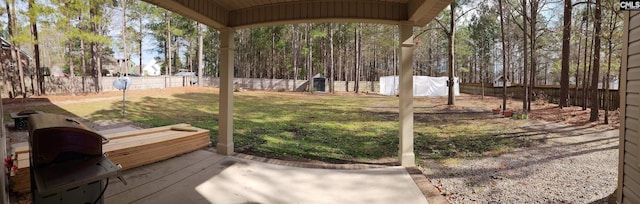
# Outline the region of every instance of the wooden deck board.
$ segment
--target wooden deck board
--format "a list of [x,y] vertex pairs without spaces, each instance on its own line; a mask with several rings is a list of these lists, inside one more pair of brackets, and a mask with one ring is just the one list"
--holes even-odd
[[218,163],[226,157],[202,150],[198,151],[158,163],[143,167],[129,170],[125,172],[125,178],[129,184],[125,186],[118,181],[112,182],[106,191],[105,203],[132,203],[158,193],[165,189],[177,184],[190,177],[198,174],[202,171],[208,171],[215,170],[220,171],[223,169],[217,168],[210,168]]
[[218,155],[212,155],[213,153],[203,150],[200,150],[189,153],[167,160],[164,162],[160,162],[123,171],[123,174],[128,183],[126,186],[118,180],[111,180],[108,188],[105,194],[105,198],[121,194],[129,189],[140,188],[144,188],[144,185],[147,185],[159,179],[167,176],[176,172],[184,170],[185,168],[194,164],[199,163],[211,157],[220,156]]

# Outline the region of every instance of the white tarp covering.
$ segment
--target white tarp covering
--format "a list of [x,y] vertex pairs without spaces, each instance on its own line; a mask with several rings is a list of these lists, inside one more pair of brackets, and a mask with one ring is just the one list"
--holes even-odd
[[[448,77],[440,77],[418,76],[413,76],[413,96],[448,96],[448,89],[447,85]],[[385,95],[397,95],[399,92],[399,76],[386,76],[384,77],[380,77],[380,94]],[[458,96],[460,95],[459,86],[459,82],[457,76],[454,79],[454,94]]]

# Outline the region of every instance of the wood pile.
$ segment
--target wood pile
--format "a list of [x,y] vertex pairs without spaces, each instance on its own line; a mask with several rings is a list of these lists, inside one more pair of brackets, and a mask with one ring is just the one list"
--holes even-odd
[[29,151],[29,147],[28,142],[24,142],[11,145],[11,157],[15,166],[16,164],[18,168],[17,172],[12,170],[10,176],[10,182],[13,184],[11,189],[15,192],[29,192],[30,188]]
[[[122,166],[122,170],[130,169],[168,159],[179,155],[197,150],[210,145],[209,130],[192,127],[187,124],[174,125],[105,135],[111,141],[103,146],[103,151],[111,161]],[[13,163],[18,165],[17,171],[12,171],[10,181],[14,192],[24,193],[30,191],[29,152],[29,144],[26,142],[11,145],[11,156]]]

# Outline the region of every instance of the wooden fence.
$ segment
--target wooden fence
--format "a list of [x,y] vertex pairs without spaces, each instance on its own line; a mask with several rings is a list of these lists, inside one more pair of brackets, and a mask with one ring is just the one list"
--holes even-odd
[[[533,100],[545,100],[549,102],[558,104],[560,100],[560,88],[556,86],[547,86],[543,87],[535,87],[533,90]],[[570,87],[569,92],[569,105],[580,106],[584,103],[583,89],[579,86],[577,90],[575,87]],[[479,84],[462,83],[460,86],[460,92],[469,94],[480,95],[482,94],[482,86]],[[503,87],[492,87],[492,84],[484,84],[484,96],[490,96],[503,97]],[[507,95],[511,98],[522,99],[524,96],[524,87],[517,85],[513,86],[507,87]],[[615,110],[619,108],[620,101],[619,92],[618,90],[610,90],[609,94],[610,110]],[[599,89],[600,108],[604,109],[604,97],[605,89]],[[587,96],[591,94],[590,90],[587,90]],[[588,101],[591,97],[587,97]],[[590,104],[589,100],[587,104]]]

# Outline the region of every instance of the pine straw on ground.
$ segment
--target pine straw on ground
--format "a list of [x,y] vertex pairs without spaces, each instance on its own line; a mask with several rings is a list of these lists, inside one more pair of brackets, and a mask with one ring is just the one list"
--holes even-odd
[[538,102],[532,105],[532,110],[529,114],[529,118],[534,119],[552,122],[561,122],[576,125],[594,127],[598,129],[615,129],[619,128],[619,111],[617,110],[609,111],[608,124],[604,123],[605,110],[599,110],[599,116],[598,121],[589,122],[591,111],[590,107],[584,110],[579,106],[571,106],[560,109],[557,104],[543,103]]

